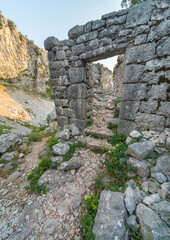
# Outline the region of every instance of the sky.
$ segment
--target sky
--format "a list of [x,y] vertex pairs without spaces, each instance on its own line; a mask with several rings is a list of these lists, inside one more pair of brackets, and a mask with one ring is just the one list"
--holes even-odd
[[[84,24],[89,21],[93,20],[100,19],[103,14],[109,13],[113,11],[117,11],[121,9],[121,0],[0,0],[0,10],[4,16],[8,19],[12,20],[16,25],[18,30],[28,37],[29,39],[34,41],[35,44],[44,49],[44,41],[47,37],[51,36],[55,36],[60,40],[67,39],[69,30],[76,25],[80,25]],[[111,59],[107,61],[104,61],[104,65],[108,66],[110,68],[109,64],[111,63]]]

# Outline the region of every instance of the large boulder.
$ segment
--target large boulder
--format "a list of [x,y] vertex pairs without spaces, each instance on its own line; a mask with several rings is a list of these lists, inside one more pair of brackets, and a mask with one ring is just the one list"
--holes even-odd
[[158,240],[163,239],[161,240],[166,240],[170,239],[170,233],[168,233],[168,229],[169,230],[167,226],[161,219],[158,215],[158,214],[153,211],[153,210],[141,203],[137,206],[136,212],[137,220],[139,221],[140,225],[140,229],[144,240],[150,240],[150,239],[154,240]]
[[17,144],[17,143],[21,143],[21,139],[20,138],[17,134],[10,133],[8,134],[2,134],[0,137],[0,154],[3,153],[4,153],[11,147]]
[[96,238],[94,239],[100,240],[113,239],[126,240],[127,238],[127,234],[125,226],[125,218],[127,217],[127,213],[124,205],[124,201],[123,194],[119,192],[113,192],[104,190],[101,194],[100,200],[97,212],[95,219],[95,223],[93,227],[93,234],[94,232]]
[[69,129],[66,129],[62,131],[57,133],[56,135],[56,139],[57,137],[67,141],[70,139],[70,133]]

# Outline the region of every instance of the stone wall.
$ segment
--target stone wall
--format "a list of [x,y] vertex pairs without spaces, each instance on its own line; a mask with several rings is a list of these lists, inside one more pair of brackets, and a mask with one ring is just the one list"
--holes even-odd
[[122,93],[122,100],[119,125],[118,130],[121,132],[127,133],[136,128],[142,129],[146,127],[153,130],[163,131],[165,127],[169,127],[169,116],[170,110],[168,81],[170,78],[170,37],[169,39],[170,31],[170,0],[149,0],[141,4],[128,9],[122,10],[104,15],[101,19],[89,22],[84,25],[74,27],[68,32],[69,39],[61,41],[54,37],[49,37],[45,42],[45,49],[48,50],[49,66],[52,82],[58,119],[58,125],[62,128],[66,125],[74,123],[83,131],[86,123],[88,109],[87,100],[92,97],[91,88],[91,84],[86,76],[86,69],[87,63],[122,54],[125,54],[125,66],[124,79]]
[[124,55],[119,55],[117,59],[117,63],[114,69],[113,74],[113,96],[116,97],[121,97],[122,95],[122,89],[124,74],[125,62]]

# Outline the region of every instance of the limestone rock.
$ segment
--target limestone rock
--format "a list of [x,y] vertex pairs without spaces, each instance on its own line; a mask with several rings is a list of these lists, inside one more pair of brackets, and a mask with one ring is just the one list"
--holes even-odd
[[79,128],[74,125],[73,124],[71,134],[72,136],[76,136],[80,135],[80,133]]
[[162,199],[165,199],[170,196],[170,182],[165,182],[167,183],[163,183],[161,186],[161,191],[160,196],[161,194]]
[[55,145],[52,147],[52,149],[55,155],[63,155],[67,153],[70,149],[69,145],[64,143],[59,143]]
[[77,169],[81,167],[82,166],[82,162],[80,158],[78,157],[74,157],[69,160],[69,161],[61,163],[60,168],[60,170],[65,171],[73,169]]
[[162,239],[168,240],[170,236],[170,235],[168,232],[168,228],[166,225],[155,212],[141,203],[141,204],[138,205],[136,211],[137,220],[139,221],[140,225],[141,232],[144,239],[149,240],[149,239],[158,240],[161,238]]
[[169,215],[170,217],[170,202],[168,201],[160,201],[162,202],[152,204],[150,207],[155,211],[158,213],[162,220],[164,220],[167,224],[168,225],[170,226]]
[[128,146],[128,153],[133,157],[139,160],[143,160],[147,155],[149,153],[153,151],[155,146],[156,145],[152,142],[150,141],[145,141],[143,142],[135,143]]
[[127,213],[124,204],[123,198],[123,194],[119,192],[112,192],[104,190],[101,194],[100,200],[97,212],[95,219],[95,223],[93,227],[93,231],[95,235],[96,239],[104,240],[109,239],[116,239],[125,240],[126,238],[126,231],[124,222],[127,215]]
[[138,228],[137,224],[136,217],[135,215],[132,215],[128,217],[126,221],[127,221],[127,225],[130,226],[130,227],[135,229],[138,230]]
[[56,163],[60,164],[63,160],[63,157],[59,156],[55,156],[57,157],[51,157],[51,159],[52,165]]
[[160,157],[157,159],[157,162],[156,167],[161,170],[164,175],[168,178],[168,181],[170,181],[170,156],[168,155],[164,155]]
[[156,202],[159,202],[161,199],[159,195],[160,194],[153,194],[150,196],[148,196],[143,199],[143,203],[150,206],[151,205]]
[[75,209],[79,207],[82,201],[82,197],[80,196],[75,196],[74,200],[73,201],[73,208]]
[[143,135],[141,133],[135,130],[133,130],[129,135],[130,137],[135,138],[141,137]]
[[165,175],[161,173],[151,173],[151,177],[153,178],[160,183],[162,183],[166,182],[167,179]]
[[136,187],[133,192],[134,196],[134,198],[136,205],[137,205],[142,202],[143,198],[143,197],[138,187]]
[[69,129],[66,129],[62,131],[57,133],[56,135],[56,139],[57,137],[67,141],[70,139],[70,133]]
[[51,190],[52,189],[61,187],[65,182],[71,182],[73,180],[71,175],[66,172],[63,172],[55,170],[48,170],[44,172],[41,176],[38,182],[39,185],[44,184],[46,185],[47,190]]
[[130,187],[128,187],[125,192],[125,204],[126,208],[130,215],[132,215],[135,210],[136,206],[136,204],[134,198],[133,189]]
[[14,151],[15,152],[6,153],[2,155],[1,159],[3,160],[10,161],[14,159],[17,155],[18,154]]
[[141,177],[149,177],[149,168],[148,168],[150,165],[147,161],[143,160],[144,161],[140,161],[136,159],[131,157],[131,158],[128,159],[127,162],[128,163],[133,167],[137,169],[137,175]]
[[5,152],[12,146],[16,145],[17,143],[21,143],[21,140],[17,134],[10,133],[8,134],[4,134],[0,136],[0,153],[4,153]]
[[12,181],[17,179],[17,178],[21,176],[21,173],[16,171],[17,172],[12,173],[8,178],[8,180]]

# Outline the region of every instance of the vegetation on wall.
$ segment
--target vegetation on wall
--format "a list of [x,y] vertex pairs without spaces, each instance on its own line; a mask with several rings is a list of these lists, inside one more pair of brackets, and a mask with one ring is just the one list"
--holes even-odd
[[8,26],[10,29],[10,31],[13,31],[16,27],[15,23],[11,20],[9,19],[7,19],[8,25]]
[[134,6],[136,4],[138,4],[144,1],[145,0],[122,0],[121,5],[122,8],[126,8]]

